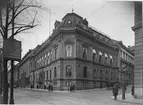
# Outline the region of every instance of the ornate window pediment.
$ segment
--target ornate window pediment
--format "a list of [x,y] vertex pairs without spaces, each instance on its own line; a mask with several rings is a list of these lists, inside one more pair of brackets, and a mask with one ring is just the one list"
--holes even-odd
[[68,39],[63,43],[68,44],[74,44],[76,42],[72,41],[74,40]]

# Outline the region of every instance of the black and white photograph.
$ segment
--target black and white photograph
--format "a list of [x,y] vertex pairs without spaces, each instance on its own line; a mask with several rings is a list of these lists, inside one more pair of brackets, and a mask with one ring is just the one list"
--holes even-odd
[[104,0],[0,0],[0,105],[8,104],[17,105],[84,105],[143,105],[143,44],[142,13],[143,8],[142,5],[142,1]]

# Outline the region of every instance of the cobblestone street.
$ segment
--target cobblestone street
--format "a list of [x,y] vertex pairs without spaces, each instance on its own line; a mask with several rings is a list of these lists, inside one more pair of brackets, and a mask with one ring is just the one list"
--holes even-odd
[[112,93],[110,90],[103,89],[102,91],[100,90],[85,91],[79,92],[57,92],[39,91],[27,89],[15,89],[14,100],[15,100],[15,104],[40,104],[57,105],[142,105],[138,103],[126,102],[124,102],[120,100],[118,100],[116,101],[111,99]]

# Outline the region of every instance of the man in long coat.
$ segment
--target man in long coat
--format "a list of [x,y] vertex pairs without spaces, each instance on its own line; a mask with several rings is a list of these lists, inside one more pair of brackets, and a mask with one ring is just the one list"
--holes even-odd
[[114,85],[113,90],[113,95],[115,100],[117,100],[118,90],[118,89],[117,85]]

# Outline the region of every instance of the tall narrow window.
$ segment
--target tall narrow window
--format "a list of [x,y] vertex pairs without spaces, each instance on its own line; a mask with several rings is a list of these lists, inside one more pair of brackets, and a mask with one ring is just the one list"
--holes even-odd
[[93,73],[95,79],[96,77],[96,69],[94,69],[94,75]]
[[52,51],[50,51],[50,63],[52,60]]
[[59,48],[55,48],[55,61],[57,59],[58,49]]
[[50,70],[50,79],[51,81],[52,74],[52,70]]
[[72,68],[69,64],[66,68],[66,77],[71,77],[72,73],[72,70],[71,72]]
[[46,72],[47,77],[46,75],[47,79],[48,81],[48,71],[46,71]]
[[100,70],[100,78],[101,80],[103,75],[102,74],[102,70]]
[[44,61],[44,65],[47,65],[47,55],[45,53]]
[[50,53],[48,52],[47,57],[47,61],[49,65],[50,62]]
[[110,54],[110,64],[111,66],[113,62],[113,58]]
[[102,59],[102,52],[99,52],[99,63],[101,63]]
[[72,57],[72,46],[70,45],[66,45],[66,56],[68,57]]
[[54,71],[54,78],[58,77],[57,76],[57,71],[55,66]]
[[105,54],[105,60],[104,64],[108,64],[108,56],[109,55]]
[[86,59],[87,59],[87,49],[85,48],[83,48],[83,58]]
[[108,78],[108,71],[106,69],[106,81]]
[[95,61],[96,51],[97,50],[93,49],[93,58],[92,56],[93,63]]
[[86,78],[87,78],[87,67],[84,67],[83,70],[83,77]]

